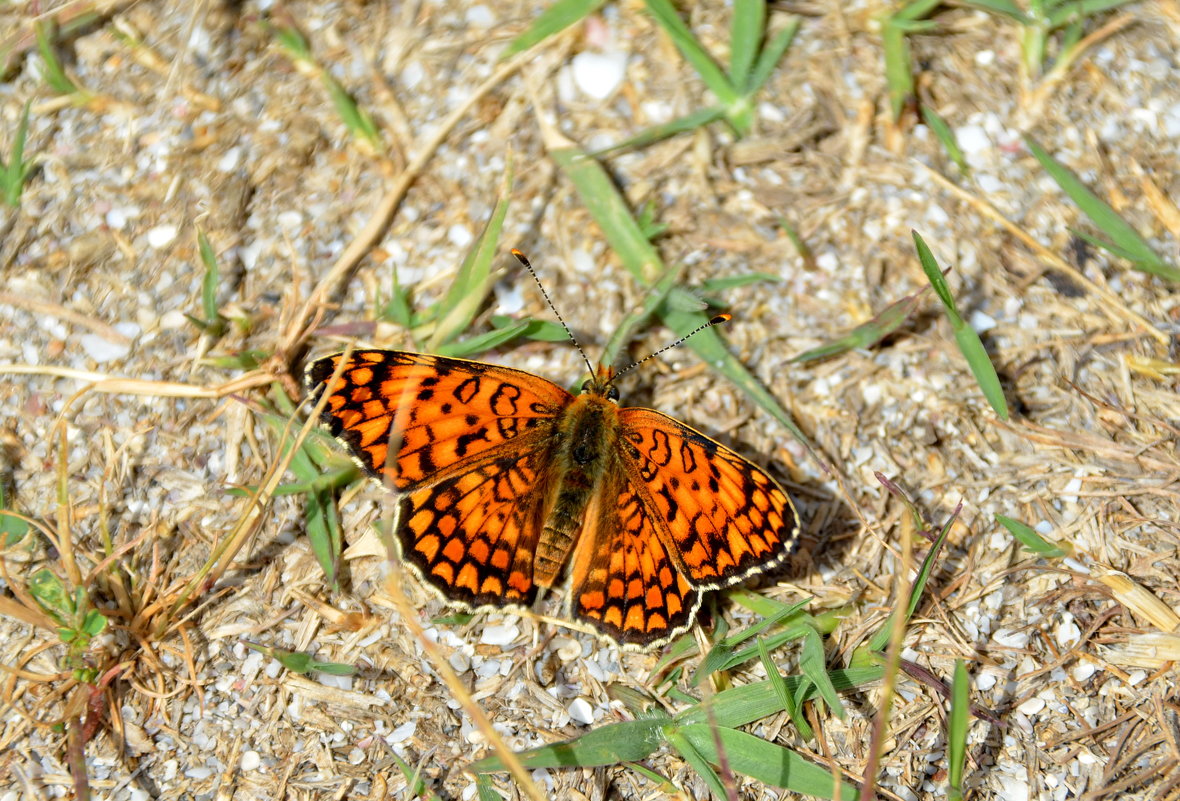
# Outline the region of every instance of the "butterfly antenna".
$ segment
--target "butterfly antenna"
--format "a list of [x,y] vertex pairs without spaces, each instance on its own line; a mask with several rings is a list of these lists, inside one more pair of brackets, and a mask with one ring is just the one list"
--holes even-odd
[[625,373],[651,359],[669,350],[679,346],[696,334],[710,327],[730,321],[733,317],[726,312],[713,317],[708,321],[674,342],[658,350],[618,371],[613,375],[608,383],[612,383]]
[[546,302],[566,332],[572,344],[577,350],[587,365],[592,377],[595,373],[594,367],[579,344],[570,328],[566,323],[551,300],[530,262],[522,252],[514,248],[510,252],[528,271],[536,283]]

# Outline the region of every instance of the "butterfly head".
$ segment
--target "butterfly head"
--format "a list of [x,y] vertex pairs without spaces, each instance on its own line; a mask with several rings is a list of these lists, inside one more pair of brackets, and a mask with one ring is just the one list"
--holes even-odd
[[593,378],[586,379],[581,388],[581,393],[603,397],[610,401],[618,401],[619,393],[613,382],[616,375],[615,371],[612,367],[601,365],[597,370]]

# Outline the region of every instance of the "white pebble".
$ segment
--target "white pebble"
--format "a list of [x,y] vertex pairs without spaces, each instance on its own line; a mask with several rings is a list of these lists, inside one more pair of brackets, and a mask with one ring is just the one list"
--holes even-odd
[[1069,613],[1064,613],[1063,620],[1054,628],[1054,637],[1059,648],[1066,650],[1070,648],[1080,640],[1081,631]]
[[[84,334],[79,339],[80,345],[87,355],[97,363],[103,363],[124,358],[129,354],[131,348],[130,344],[118,343],[113,343],[96,334]],[[115,326],[116,330],[133,340],[140,332],[139,325],[132,323],[120,323]]]
[[987,691],[993,688],[997,682],[996,676],[988,672],[982,672],[975,677],[975,685],[978,691]]
[[301,213],[293,210],[278,214],[276,220],[280,227],[288,231],[292,231],[300,226],[303,218]]
[[602,100],[610,96],[621,84],[624,76],[628,57],[626,53],[616,51],[603,53],[583,52],[574,57],[571,67],[574,83],[582,93],[596,100]]
[[587,700],[581,697],[577,697],[568,705],[567,710],[571,720],[584,725],[591,725],[594,721],[593,709]]
[[462,651],[457,651],[452,653],[448,660],[453,670],[457,673],[461,674],[467,671],[471,666],[472,662],[470,656]]
[[184,328],[190,324],[184,313],[179,310],[170,310],[159,317],[159,327],[163,330],[176,330]]
[[1030,791],[1028,782],[1017,777],[1000,773],[998,776],[1001,787],[1001,797],[1008,801],[1029,801],[1030,795]]
[[991,149],[992,143],[990,138],[984,128],[978,125],[965,125],[958,128],[955,132],[955,138],[964,154],[970,155]]
[[257,751],[247,750],[242,753],[240,761],[241,770],[246,771],[253,771],[258,769],[261,764],[261,756]]
[[1097,671],[1097,667],[1093,664],[1089,662],[1081,662],[1072,668],[1071,673],[1072,678],[1078,682],[1083,682],[1087,680]]
[[466,13],[466,20],[469,25],[475,28],[490,28],[494,21],[492,13],[485,5],[477,5],[469,8]]
[[1045,706],[1045,701],[1038,697],[1034,697],[1027,700],[1018,706],[1018,710],[1025,715],[1034,715],[1040,712]]
[[404,743],[415,735],[416,731],[416,721],[412,720],[398,726],[383,738],[391,746],[398,745]]
[[996,320],[982,311],[977,310],[972,312],[970,319],[970,323],[973,329],[978,333],[982,333],[992,329],[997,325]]
[[1025,632],[1017,632],[1006,629],[999,629],[993,635],[993,639],[1000,645],[1011,648],[1023,648],[1029,643],[1029,634]]
[[976,52],[974,56],[975,63],[980,66],[987,66],[993,63],[995,59],[995,55],[994,51],[988,50],[982,50]]
[[149,230],[146,236],[149,246],[155,249],[160,249],[166,247],[174,241],[178,232],[177,226],[169,224],[163,224],[155,227]]
[[504,646],[513,642],[519,635],[519,629],[514,623],[503,623],[488,626],[484,629],[480,639],[481,643],[486,644]]
[[457,247],[465,247],[471,243],[474,238],[474,236],[468,228],[460,224],[453,224],[448,230],[448,240]]

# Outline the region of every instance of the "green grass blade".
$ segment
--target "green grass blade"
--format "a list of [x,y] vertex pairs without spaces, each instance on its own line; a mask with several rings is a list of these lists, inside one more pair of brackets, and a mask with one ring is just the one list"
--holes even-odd
[[[662,728],[669,720],[665,717],[603,724],[576,738],[531,749],[518,753],[521,764],[527,769],[569,767],[591,767],[616,764],[627,761],[637,761],[647,758],[662,742]],[[499,758],[495,755],[476,761],[466,768],[473,773],[497,772],[506,770]]]
[[[711,699],[713,718],[717,725],[736,728],[784,710],[779,704],[779,696],[769,680],[731,688],[718,693]],[[879,680],[884,671],[878,666],[829,670],[830,680],[838,691],[848,691]],[[802,676],[786,676],[782,678],[787,684],[790,692],[801,703],[807,701],[816,691],[810,680]],[[677,724],[710,723],[709,712],[703,704],[698,704],[682,711],[673,717]],[[800,693],[805,682],[811,688]]]
[[63,95],[72,95],[79,92],[80,88],[67,76],[54,48],[51,39],[51,24],[40,20],[34,26],[38,50],[44,63],[44,78],[51,88]]
[[[962,506],[961,501],[953,514],[949,517],[923,561],[913,585],[908,606],[903,612],[907,623],[920,603],[922,594],[948,534],[956,519]],[[895,609],[870,640],[868,646],[871,651],[878,652],[883,650],[889,642],[892,630],[894,616],[903,610]]]
[[1008,0],[968,0],[964,5],[1004,16],[1023,25],[1027,25],[1031,23],[1030,17],[1016,4]]
[[994,366],[976,331],[964,321],[958,310],[945,279],[937,264],[931,251],[915,230],[912,234],[922,267],[935,291],[944,305],[956,341],[985,397],[998,416],[1003,420],[1008,420],[1009,415],[1004,393]]
[[1070,198],[1111,241],[1122,252],[1131,256],[1132,267],[1171,281],[1180,281],[1180,269],[1161,258],[1129,223],[1123,220],[1113,208],[1095,194],[1071,171],[1055,159],[1028,135],[1024,140],[1030,151],[1045,170]]
[[718,107],[707,107],[671,121],[650,127],[631,137],[617,144],[595,151],[591,155],[597,157],[605,154],[641,148],[659,141],[687,132],[693,131],[725,116],[725,109]]
[[535,322],[531,320],[522,320],[458,341],[441,346],[437,351],[441,355],[464,358],[483,353],[489,350],[499,347],[524,335]]
[[892,117],[894,121],[899,120],[904,109],[916,100],[916,92],[911,67],[911,57],[906,33],[892,16],[882,20],[881,31],[883,55],[885,62],[885,71]]
[[321,79],[338,114],[352,136],[361,140],[376,153],[384,153],[384,147],[376,124],[369,112],[360,106],[352,95],[325,69],[321,69]]
[[13,137],[10,156],[7,163],[0,159],[2,177],[4,202],[11,207],[15,208],[19,206],[25,182],[33,166],[32,160],[24,160],[24,154],[27,137],[31,101],[26,100],[15,136]]
[[[704,724],[680,726],[676,732],[710,763],[717,764],[721,757],[719,745],[729,766],[733,771],[755,779],[763,783],[813,797],[829,799],[835,797],[836,790],[831,771],[810,762],[797,753],[747,733],[724,727],[714,728]],[[852,799],[856,797],[857,787],[843,782],[839,790],[841,799]]]
[[949,158],[953,161],[962,175],[967,175],[971,172],[964,155],[958,144],[952,131],[943,118],[928,106],[923,106],[921,111],[923,119],[942,145]]
[[500,196],[483,230],[468,252],[446,296],[440,301],[439,320],[426,344],[427,351],[436,352],[457,335],[467,330],[485,301],[495,282],[491,274],[491,264],[497,253],[501,232],[509,204],[509,191],[512,171],[510,167],[506,170],[505,179]]
[[605,5],[606,0],[557,0],[540,14],[525,31],[520,34],[510,43],[501,56],[501,60],[509,58],[558,33],[568,27],[584,19]]
[[770,651],[763,638],[758,638],[758,647],[760,660],[767,674],[769,684],[774,690],[780,704],[788,713],[801,738],[808,742],[814,738],[814,732],[807,720],[802,714],[802,705],[797,703],[791,692],[790,687],[785,680],[770,655]]
[[1047,16],[1048,25],[1051,30],[1055,30],[1066,25],[1106,11],[1110,11],[1128,4],[1134,0],[1078,0],[1080,1],[1066,3],[1051,11]]
[[1070,555],[1070,552],[1046,540],[1031,527],[1024,523],[1005,516],[996,514],[996,519],[1027,549],[1045,558],[1058,558]]
[[490,777],[486,774],[478,774],[476,778],[477,797],[479,801],[503,801],[503,798],[495,788]]
[[815,687],[819,695],[834,714],[843,721],[845,712],[826,668],[826,658],[822,638],[817,630],[808,626],[803,639],[799,665],[801,674],[807,678]]
[[706,85],[727,109],[727,114],[731,116],[742,99],[741,94],[722,69],[705,50],[691,32],[669,0],[645,0],[645,5],[657,22],[671,38],[678,49],[698,74]]
[[765,0],[734,0],[731,22],[729,79],[731,84],[740,91],[747,91],[751,71],[760,51],[765,30],[766,6]]
[[[725,785],[721,778],[709,762],[718,763],[716,744],[709,751],[714,754],[712,759],[707,758],[697,746],[695,742],[687,737],[680,727],[674,727],[664,733],[669,744],[705,782],[709,789],[712,796],[716,798],[726,798],[730,797]],[[715,731],[715,727],[703,726],[709,732]]]
[[700,282],[697,286],[698,291],[702,293],[713,293],[763,282],[772,283],[781,283],[784,279],[779,275],[768,273],[757,272],[740,275],[715,278],[708,278]]
[[928,287],[892,303],[871,320],[859,325],[847,334],[817,348],[812,349],[790,359],[795,363],[803,363],[822,359],[851,350],[871,347],[900,328]]
[[752,95],[761,89],[787,52],[799,28],[800,22],[799,18],[795,17],[789,22],[785,28],[779,31],[761,51],[752,73],[745,86],[748,95]]
[[[570,179],[579,195],[624,266],[641,285],[648,286],[666,271],[658,253],[632,215],[624,199],[600,164],[574,146],[551,149],[550,155]],[[746,368],[728,349],[715,328],[711,326],[691,338],[685,343],[708,364],[723,375],[784,426],[801,442],[811,447],[806,437],[778,401]],[[666,301],[660,312],[661,319],[678,336],[684,336],[709,320],[708,314],[678,309]]]
[[963,660],[956,660],[952,684],[947,740],[948,782],[948,801],[962,801],[964,796],[962,782],[966,753],[968,727],[970,715],[969,690],[969,679]]

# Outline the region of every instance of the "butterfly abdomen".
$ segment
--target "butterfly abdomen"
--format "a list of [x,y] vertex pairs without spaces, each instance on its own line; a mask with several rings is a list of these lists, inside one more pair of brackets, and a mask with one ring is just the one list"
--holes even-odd
[[617,439],[618,424],[616,405],[600,396],[583,394],[558,416],[556,428],[556,450],[554,462],[558,472],[555,497],[548,514],[537,547],[534,564],[534,580],[539,586],[551,587],[569,556],[582,525],[588,503],[606,470]]

